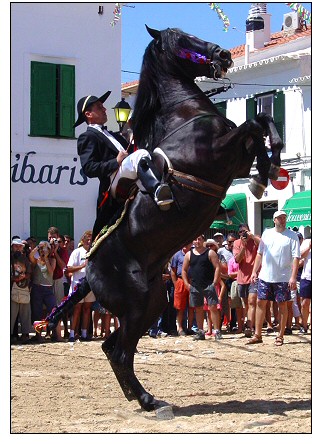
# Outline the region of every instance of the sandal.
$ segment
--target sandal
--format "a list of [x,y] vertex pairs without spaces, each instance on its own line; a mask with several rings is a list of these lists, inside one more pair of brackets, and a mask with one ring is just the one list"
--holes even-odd
[[263,342],[262,337],[257,335],[258,334],[254,334],[254,336],[247,341],[247,344],[254,344],[261,343]]
[[282,346],[284,342],[284,339],[283,338],[278,336],[279,337],[276,337],[275,341],[275,345],[278,346]]

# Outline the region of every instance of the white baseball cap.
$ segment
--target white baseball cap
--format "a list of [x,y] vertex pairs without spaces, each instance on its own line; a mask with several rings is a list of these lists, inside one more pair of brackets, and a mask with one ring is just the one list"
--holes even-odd
[[273,215],[273,220],[278,217],[283,215],[287,216],[286,212],[282,211],[283,210],[280,210],[276,211]]
[[212,244],[216,246],[217,247],[219,247],[217,243],[214,239],[207,239],[206,242],[206,244]]
[[223,234],[219,232],[218,232],[214,234],[213,237],[220,236],[224,237],[223,236]]
[[16,238],[12,241],[11,245],[20,245],[24,246],[24,244],[21,239]]

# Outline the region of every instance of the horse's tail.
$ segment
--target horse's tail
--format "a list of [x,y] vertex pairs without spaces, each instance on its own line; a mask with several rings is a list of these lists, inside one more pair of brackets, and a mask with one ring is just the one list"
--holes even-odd
[[38,333],[43,329],[47,327],[50,329],[54,329],[62,318],[64,314],[65,314],[86,296],[91,290],[86,278],[82,278],[77,285],[72,294],[62,301],[60,305],[53,309],[49,315],[43,320],[39,321],[35,321],[33,325],[35,329]]

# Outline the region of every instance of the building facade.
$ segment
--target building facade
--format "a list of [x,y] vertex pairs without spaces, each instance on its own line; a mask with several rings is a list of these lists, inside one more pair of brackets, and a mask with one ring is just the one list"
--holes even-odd
[[98,3],[11,3],[11,199],[11,234],[26,238],[32,234],[39,241],[46,238],[48,226],[57,226],[63,234],[70,234],[77,243],[85,230],[92,229],[95,218],[98,189],[98,179],[87,179],[82,172],[77,151],[77,136],[86,129],[85,123],[73,130],[76,117],[76,103],[82,96],[93,95],[100,96],[109,89],[113,92],[105,103],[108,116],[108,129],[116,131],[118,127],[112,108],[120,101],[121,67],[121,23],[112,27],[114,3],[107,3],[100,9]]

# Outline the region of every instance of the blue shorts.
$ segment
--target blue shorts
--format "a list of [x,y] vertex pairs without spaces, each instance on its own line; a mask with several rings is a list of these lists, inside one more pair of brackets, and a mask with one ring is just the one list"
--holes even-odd
[[264,300],[275,301],[278,303],[285,302],[291,300],[291,292],[288,285],[288,282],[269,283],[259,279],[258,284],[258,300]]
[[300,297],[304,298],[308,298],[311,299],[311,281],[306,279],[301,279],[300,282],[300,291],[299,293]]
[[258,284],[258,280],[256,283],[242,284],[238,284],[238,290],[239,296],[243,299],[247,298],[249,294],[256,294],[258,290],[257,291]]

